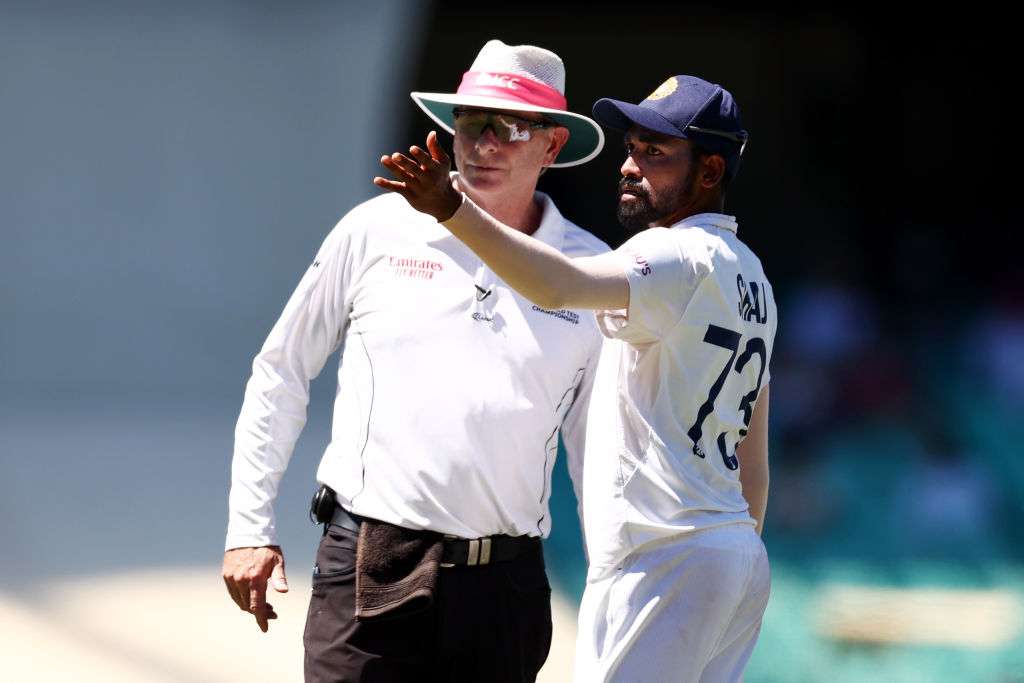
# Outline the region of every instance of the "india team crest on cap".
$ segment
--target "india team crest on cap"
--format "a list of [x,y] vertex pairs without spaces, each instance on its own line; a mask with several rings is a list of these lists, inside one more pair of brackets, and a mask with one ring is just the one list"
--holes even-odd
[[659,100],[668,96],[677,90],[678,86],[678,82],[675,77],[671,77],[664,82],[653,92],[645,99],[650,100]]

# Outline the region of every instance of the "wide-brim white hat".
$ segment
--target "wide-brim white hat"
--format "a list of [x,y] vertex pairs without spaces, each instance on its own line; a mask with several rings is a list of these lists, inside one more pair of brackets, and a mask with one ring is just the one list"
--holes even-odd
[[440,126],[454,135],[454,111],[455,106],[543,113],[569,130],[569,138],[551,167],[567,167],[582,164],[594,158],[604,146],[604,135],[600,126],[588,117],[568,111],[565,96],[565,70],[562,60],[551,51],[530,45],[509,46],[499,40],[490,40],[481,49],[469,71],[465,73],[456,93],[433,93],[411,92],[410,97]]

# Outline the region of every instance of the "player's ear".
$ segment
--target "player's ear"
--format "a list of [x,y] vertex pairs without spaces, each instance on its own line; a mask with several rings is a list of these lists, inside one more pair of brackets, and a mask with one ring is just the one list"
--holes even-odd
[[701,186],[707,189],[711,189],[720,183],[724,177],[726,166],[725,160],[721,155],[715,154],[706,154],[701,159],[701,166],[699,172],[699,177]]
[[545,150],[544,165],[547,166],[553,163],[557,156],[568,140],[569,136],[569,130],[564,127],[555,127],[549,129],[549,141]]

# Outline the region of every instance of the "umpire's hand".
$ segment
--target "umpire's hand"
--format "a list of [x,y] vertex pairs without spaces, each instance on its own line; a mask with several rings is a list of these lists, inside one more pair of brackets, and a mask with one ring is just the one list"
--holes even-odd
[[266,602],[266,591],[268,583],[280,594],[288,591],[283,554],[279,546],[233,548],[225,552],[222,568],[222,575],[230,596],[242,610],[253,614],[259,627],[264,633],[268,631],[268,620],[278,618],[271,604]]

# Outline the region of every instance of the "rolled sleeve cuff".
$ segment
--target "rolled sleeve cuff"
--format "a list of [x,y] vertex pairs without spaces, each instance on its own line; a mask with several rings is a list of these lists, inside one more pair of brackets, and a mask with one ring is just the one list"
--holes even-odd
[[275,546],[279,544],[276,534],[270,533],[262,534],[228,534],[226,538],[225,547],[225,551],[239,548]]

